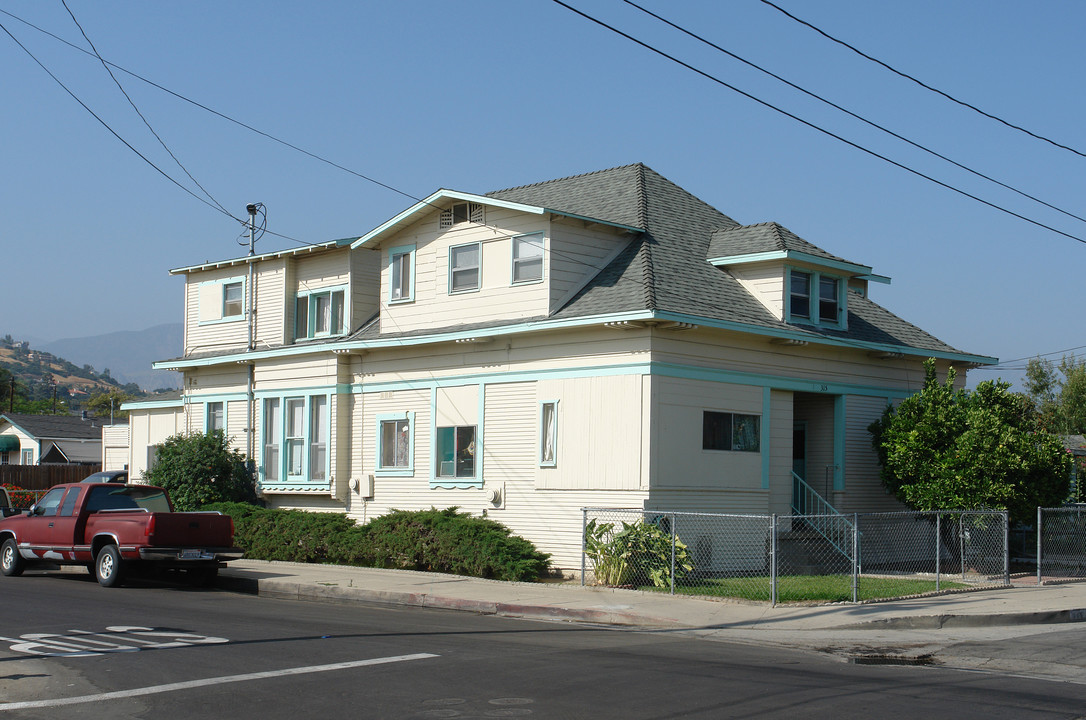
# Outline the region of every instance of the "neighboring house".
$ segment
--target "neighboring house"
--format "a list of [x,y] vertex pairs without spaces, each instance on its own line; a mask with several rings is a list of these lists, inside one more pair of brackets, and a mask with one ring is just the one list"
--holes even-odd
[[1073,458],[1071,470],[1071,483],[1069,496],[1077,501],[1084,499],[1084,494],[1081,489],[1080,483],[1082,482],[1081,468],[1086,462],[1086,438],[1082,435],[1060,435],[1059,438],[1065,449]]
[[[175,432],[221,428],[256,464],[263,498],[275,507],[342,511],[361,521],[395,509],[457,506],[496,519],[552,554],[559,567],[578,567],[582,507],[631,507],[659,510],[789,514],[808,486],[843,512],[900,508],[881,485],[867,427],[885,408],[922,387],[924,358],[936,357],[941,374],[953,363],[962,385],[968,368],[996,361],[955,349],[887,311],[868,296],[871,285],[890,282],[864,265],[834,256],[774,223],[743,226],[643,165],[638,164],[480,195],[441,189],[360,237],[172,270],[185,278],[183,355],[154,365],[183,372],[183,389],[178,399],[128,403],[132,437],[130,470],[137,478],[164,437]],[[705,545],[699,554],[717,564],[729,548]]]
[[69,464],[94,465],[101,462],[103,422],[98,419],[56,415],[31,415],[7,413],[0,415],[0,464],[40,465],[51,464]]
[[100,459],[102,471],[127,470],[129,461],[129,449],[131,445],[129,426],[126,421],[102,426],[102,453]]

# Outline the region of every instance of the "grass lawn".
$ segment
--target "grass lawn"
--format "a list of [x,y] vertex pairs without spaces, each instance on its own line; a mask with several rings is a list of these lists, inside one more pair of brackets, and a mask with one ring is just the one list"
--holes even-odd
[[[778,576],[778,602],[831,602],[852,600],[852,577],[848,575],[795,576]],[[766,576],[698,580],[698,585],[676,585],[676,594],[727,597],[767,601],[771,600],[770,578]],[[895,578],[860,576],[859,581],[858,600],[882,599],[912,595],[936,591],[936,584],[934,580],[911,578]],[[942,580],[939,585],[940,590],[963,588],[969,585]],[[639,589],[646,590],[670,590],[647,586]]]

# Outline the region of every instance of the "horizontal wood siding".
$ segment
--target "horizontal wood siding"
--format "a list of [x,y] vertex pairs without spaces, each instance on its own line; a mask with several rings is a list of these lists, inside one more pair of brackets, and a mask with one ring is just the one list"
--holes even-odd
[[782,319],[784,312],[784,274],[783,265],[779,263],[769,264],[744,265],[727,268],[730,273],[761,303],[774,314],[775,318]]
[[287,281],[286,260],[281,258],[258,263],[256,267],[255,291],[256,295],[256,323],[255,342],[257,348],[281,345],[289,341],[285,311],[287,303]]
[[351,251],[351,292],[350,331],[356,331],[378,313],[380,304],[381,278],[381,254],[379,250],[362,248]]
[[616,234],[615,230],[600,226],[586,227],[584,222],[557,217],[551,224],[551,236],[548,255],[549,275],[549,307],[553,312],[566,302],[602,269],[613,256],[631,241],[626,237]]
[[348,284],[350,277],[350,264],[349,251],[346,247],[324,252],[297,256],[292,259],[294,266],[294,278],[295,284],[292,289],[294,293],[318,290],[322,288]]
[[869,425],[880,417],[886,405],[886,400],[881,398],[849,396],[847,400],[846,435],[846,479],[844,491],[837,494],[835,503],[842,512],[876,512],[901,510],[906,508],[888,493],[882,484],[877,456],[871,444],[871,436],[867,429]]

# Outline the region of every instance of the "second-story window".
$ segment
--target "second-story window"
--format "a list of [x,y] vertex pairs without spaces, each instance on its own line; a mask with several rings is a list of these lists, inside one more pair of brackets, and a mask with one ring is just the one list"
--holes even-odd
[[450,248],[450,255],[449,270],[450,274],[449,287],[451,293],[480,289],[481,246],[479,242]]
[[810,293],[811,277],[809,273],[793,270],[790,274],[790,315],[794,318],[810,318]]
[[541,280],[543,276],[544,239],[542,233],[513,237],[512,244],[512,283],[519,283],[533,282]]
[[223,285],[223,301],[222,318],[236,317],[242,315],[244,311],[243,286],[242,282],[227,283]]
[[298,296],[296,303],[295,324],[295,338],[308,338],[342,334],[344,330],[344,290],[326,290]]
[[837,276],[819,271],[803,271],[792,268],[788,270],[788,319],[826,327],[844,328],[846,323],[846,305],[843,297],[844,280]]
[[824,322],[837,323],[839,319],[839,296],[840,280],[826,275],[821,275],[819,281],[819,320]]
[[390,289],[389,298],[390,302],[404,302],[413,300],[414,284],[413,279],[414,267],[413,269],[414,246],[405,246],[389,250],[389,285]]

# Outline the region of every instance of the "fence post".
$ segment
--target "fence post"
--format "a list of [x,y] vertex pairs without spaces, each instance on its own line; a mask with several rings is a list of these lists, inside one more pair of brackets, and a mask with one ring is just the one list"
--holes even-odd
[[671,531],[671,583],[670,591],[673,596],[675,593],[676,556],[676,543],[677,533],[675,527],[677,520],[677,516],[671,515],[669,524]]
[[586,583],[586,539],[587,517],[587,508],[582,508],[582,539],[581,562],[581,584],[583,588]]
[[771,535],[770,556],[771,594],[771,606],[775,607],[778,599],[777,556],[777,513],[771,515],[770,531]]
[[936,512],[936,540],[935,547],[936,561],[935,565],[936,571],[936,591],[940,591],[941,569],[941,513]]
[[1009,576],[1009,513],[1005,509],[1002,514],[1004,525],[1004,585],[1010,585]]
[[964,514],[960,512],[958,514],[958,525],[957,530],[959,538],[959,546],[960,554],[959,559],[962,581],[964,582],[966,578],[965,551],[964,552],[965,545],[963,528]]
[[1037,509],[1036,536],[1036,553],[1037,583],[1039,587],[1042,583],[1042,520],[1043,516],[1042,509],[1039,505]]
[[859,557],[859,536],[858,513],[853,513],[852,554],[852,602],[856,603],[858,600],[858,589],[859,575],[858,571]]

